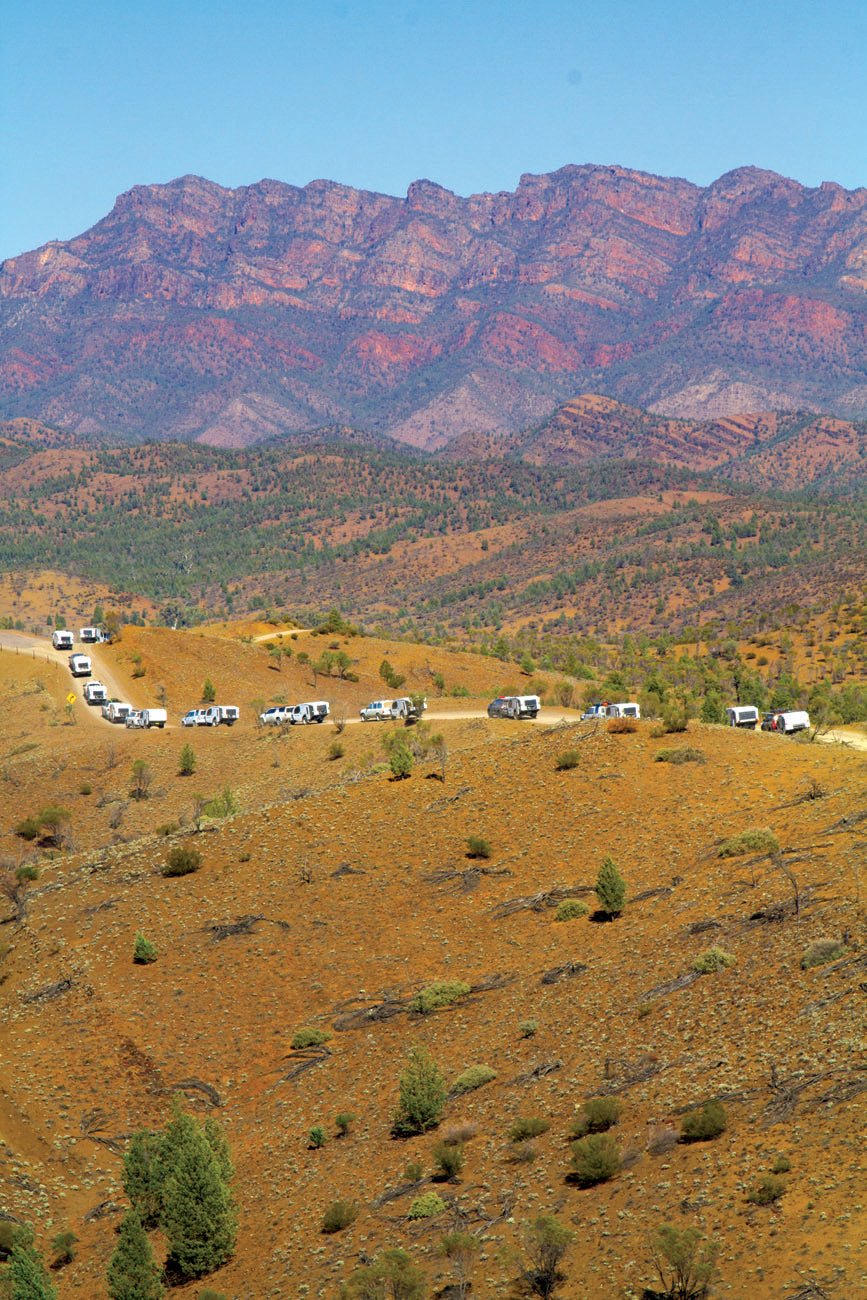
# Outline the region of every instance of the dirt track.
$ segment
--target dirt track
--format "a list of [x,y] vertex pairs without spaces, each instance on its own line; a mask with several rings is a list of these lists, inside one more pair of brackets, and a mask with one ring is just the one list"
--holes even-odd
[[[88,706],[84,700],[83,690],[88,680],[97,679],[105,685],[109,696],[121,699],[128,697],[128,692],[118,682],[100,652],[100,646],[87,645],[82,652],[89,655],[94,670],[92,678],[74,678],[69,674],[69,689],[76,694],[82,706],[81,715],[105,728],[115,725],[104,719],[99,708]],[[30,656],[59,664],[68,671],[68,658],[70,652],[55,650],[49,641],[24,633],[0,630],[0,650]]]

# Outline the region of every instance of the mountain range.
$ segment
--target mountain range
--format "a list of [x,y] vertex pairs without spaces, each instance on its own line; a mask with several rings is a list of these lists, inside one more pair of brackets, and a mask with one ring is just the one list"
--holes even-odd
[[708,419],[769,410],[820,411],[847,418],[867,414],[867,189],[848,191],[830,182],[813,189],[755,167],[738,169],[705,187],[616,167],[586,165],[522,177],[515,192],[459,197],[427,180],[416,181],[401,199],[318,180],[300,188],[270,180],[232,190],[190,175],[163,185],[135,186],[91,231],[8,260],[0,267],[0,415],[33,418],[87,440],[180,439],[238,447],[292,431],[344,424],[430,451],[487,437],[505,446],[582,390],[600,392],[663,416]]

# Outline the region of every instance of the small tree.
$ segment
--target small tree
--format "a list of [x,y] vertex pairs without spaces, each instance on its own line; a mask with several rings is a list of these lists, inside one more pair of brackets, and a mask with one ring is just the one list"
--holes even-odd
[[142,933],[138,932],[135,938],[133,959],[135,964],[152,964],[157,960],[158,954],[158,950],[154,944]]
[[341,1287],[340,1294],[341,1300],[424,1300],[427,1288],[424,1274],[411,1260],[405,1251],[399,1248],[386,1251],[372,1263],[355,1271]]
[[454,1291],[458,1300],[465,1300],[472,1286],[472,1275],[481,1243],[469,1232],[456,1231],[445,1235],[439,1248],[442,1254],[450,1263],[455,1281]]
[[389,756],[389,763],[393,778],[397,780],[404,779],[410,776],[414,763],[412,752],[405,742],[391,745]]
[[533,1294],[543,1297],[551,1297],[566,1279],[560,1267],[563,1258],[575,1235],[553,1215],[545,1214],[536,1218],[527,1232],[527,1251],[531,1265],[525,1272],[525,1279]]
[[79,1239],[71,1230],[65,1230],[55,1235],[51,1243],[54,1257],[52,1261],[52,1268],[59,1269],[72,1262],[75,1257],[75,1252],[74,1248]]
[[163,1160],[165,1172],[160,1223],[168,1239],[170,1261],[184,1279],[199,1277],[212,1271],[227,1261],[234,1251],[237,1232],[236,1216],[229,1187],[223,1176],[220,1159],[215,1153],[204,1130],[177,1105],[163,1141]]
[[191,775],[195,772],[197,760],[192,746],[187,742],[182,748],[180,753],[179,770],[179,775],[183,776],[187,776]]
[[718,1246],[715,1242],[705,1239],[697,1229],[692,1227],[681,1230],[668,1223],[657,1228],[651,1239],[651,1258],[664,1290],[665,1300],[702,1300],[707,1294],[709,1284],[715,1274]]
[[158,1224],[161,1207],[163,1170],[162,1161],[162,1140],[159,1134],[143,1129],[134,1133],[124,1158],[122,1179],[125,1193],[145,1228],[153,1228]]
[[216,689],[210,678],[206,678],[202,688],[201,701],[205,704],[213,704],[216,698]]
[[619,1149],[614,1139],[607,1133],[590,1133],[575,1141],[572,1146],[573,1179],[582,1187],[590,1187],[607,1181],[621,1169],[621,1159]]
[[110,1262],[107,1274],[108,1293],[112,1300],[160,1300],[164,1293],[160,1278],[161,1272],[155,1260],[149,1239],[137,1212],[133,1209],[126,1214],[120,1226],[118,1242]]
[[610,918],[617,918],[624,910],[626,899],[626,884],[615,863],[610,857],[606,857],[603,861],[598,873],[595,890],[601,911]]
[[11,1251],[4,1278],[8,1300],[57,1300],[57,1292],[50,1280],[42,1257],[33,1244],[33,1234],[29,1228],[19,1228],[14,1232]]
[[415,1045],[409,1049],[407,1064],[399,1079],[399,1105],[394,1122],[395,1134],[406,1136],[425,1132],[437,1125],[441,1118],[447,1095],[446,1085],[442,1073],[425,1047]]
[[151,768],[144,759],[139,758],[133,761],[131,778],[130,797],[138,800],[142,800],[148,797],[153,774]]

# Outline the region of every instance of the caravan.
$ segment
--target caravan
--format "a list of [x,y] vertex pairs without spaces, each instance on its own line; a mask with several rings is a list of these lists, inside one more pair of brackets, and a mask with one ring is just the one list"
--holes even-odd
[[72,632],[65,629],[57,629],[52,635],[52,645],[55,650],[72,650],[74,642]]
[[757,706],[739,705],[726,707],[726,717],[727,725],[734,727],[755,729],[760,720]]
[[86,683],[83,689],[83,693],[85,701],[88,705],[101,705],[107,703],[107,692],[104,684],[96,680],[91,680]]
[[324,701],[297,704],[290,708],[287,720],[293,725],[313,723],[323,723],[330,712],[330,705]]
[[71,654],[68,661],[70,670],[73,677],[89,677],[92,671],[90,658],[84,654],[78,653]]

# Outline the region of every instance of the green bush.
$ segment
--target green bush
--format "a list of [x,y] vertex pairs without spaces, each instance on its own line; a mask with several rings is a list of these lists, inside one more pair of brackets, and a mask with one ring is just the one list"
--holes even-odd
[[191,745],[187,743],[183,745],[180,752],[179,767],[179,775],[184,776],[192,775],[196,769],[196,757]]
[[530,1018],[519,1022],[518,1029],[520,1038],[531,1038],[538,1032],[538,1020]]
[[571,1160],[574,1180],[579,1186],[588,1187],[607,1181],[621,1169],[621,1160],[619,1148],[613,1138],[608,1133],[592,1133],[578,1139],[573,1143]]
[[549,1121],[538,1116],[522,1117],[514,1121],[509,1130],[508,1136],[513,1143],[522,1143],[540,1136],[547,1132],[550,1127]]
[[801,961],[801,969],[808,970],[828,963],[844,956],[847,951],[846,946],[840,941],[834,939],[827,938],[817,940],[810,944],[804,952]]
[[343,758],[345,754],[345,748],[341,742],[335,740],[330,744],[327,756],[329,761],[335,761]]
[[343,1199],[332,1202],[326,1209],[323,1215],[321,1226],[322,1233],[327,1234],[337,1233],[350,1226],[357,1219],[358,1208],[355,1202]]
[[438,1176],[449,1181],[456,1181],[463,1168],[465,1160],[463,1143],[442,1141],[435,1146],[432,1153]]
[[747,1195],[747,1200],[752,1204],[763,1206],[769,1205],[779,1200],[786,1190],[786,1183],[784,1179],[774,1174],[765,1174],[755,1187],[751,1189]]
[[389,766],[394,780],[401,780],[409,777],[413,769],[414,759],[411,751],[405,741],[391,746],[389,754]]
[[555,771],[568,771],[577,768],[580,764],[580,752],[576,749],[570,749],[560,754],[556,760]]
[[579,1138],[592,1134],[605,1132],[618,1122],[621,1108],[619,1100],[614,1097],[600,1097],[588,1100],[583,1104],[582,1112],[573,1123],[571,1131],[574,1137]]
[[166,877],[180,877],[197,871],[201,863],[201,855],[198,850],[191,846],[185,845],[175,845],[170,850],[166,860],[161,869],[162,875]]
[[199,1293],[198,1300],[228,1300],[228,1297],[223,1293],[218,1292],[210,1288],[207,1288]]
[[14,829],[15,835],[27,841],[32,841],[36,839],[40,832],[40,825],[38,819],[33,816],[28,816],[16,825]]
[[428,1014],[438,1009],[448,1006],[471,992],[470,986],[463,981],[437,981],[429,985],[414,996],[410,1003],[410,1009],[421,1014]]
[[310,1027],[302,1027],[295,1031],[291,1040],[291,1048],[295,1050],[324,1045],[332,1036],[326,1031]]
[[20,884],[30,882],[34,882],[39,879],[39,872],[38,868],[31,864],[23,864],[16,869],[15,874],[16,881]]
[[133,959],[135,964],[151,964],[157,960],[158,950],[154,944],[143,935],[140,931],[135,938]]
[[775,853],[779,851],[780,846],[776,835],[768,828],[758,828],[742,832],[723,841],[718,850],[718,858],[727,858],[745,855],[751,853]]
[[712,1101],[685,1114],[681,1120],[681,1140],[685,1142],[693,1142],[713,1139],[722,1134],[727,1126],[727,1118],[724,1106],[718,1101]]
[[626,899],[626,884],[616,865],[610,857],[606,857],[603,861],[599,870],[595,887],[595,892],[602,912],[606,915],[613,918],[619,916],[625,907]]
[[349,1112],[339,1112],[335,1118],[335,1125],[338,1131],[338,1137],[344,1137],[349,1134],[351,1127],[355,1120],[355,1115]]
[[319,1125],[315,1125],[309,1130],[308,1137],[308,1145],[309,1149],[319,1149],[325,1146],[327,1142],[327,1135],[323,1126]]
[[679,765],[691,762],[702,763],[706,762],[704,753],[696,748],[688,746],[658,750],[654,761]]
[[686,706],[678,701],[669,701],[663,706],[662,713],[663,732],[667,734],[680,733],[687,731],[689,718]]
[[489,859],[492,855],[492,849],[490,843],[482,837],[477,835],[470,835],[467,839],[467,852],[466,856],[471,859]]
[[651,1259],[664,1288],[662,1295],[667,1300],[701,1300],[708,1295],[708,1286],[716,1272],[716,1261],[719,1250],[717,1243],[704,1238],[697,1228],[679,1229],[668,1223],[658,1227],[651,1238]]
[[430,1218],[442,1213],[447,1207],[445,1201],[435,1192],[431,1191],[413,1200],[408,1210],[407,1217],[412,1220]]
[[736,964],[736,957],[719,947],[715,946],[706,950],[697,956],[692,965],[692,970],[700,974],[709,974],[730,968]]
[[785,1155],[778,1155],[775,1159],[771,1167],[772,1174],[782,1174],[791,1171],[791,1162]]
[[496,1079],[497,1071],[487,1065],[481,1064],[466,1068],[456,1079],[452,1087],[452,1094],[463,1094],[474,1090]]
[[563,922],[582,917],[588,914],[589,909],[585,903],[577,899],[565,899],[557,905],[554,919],[558,922]]
[[72,1262],[75,1257],[74,1247],[79,1240],[73,1231],[65,1230],[55,1235],[51,1244],[53,1253],[52,1268],[59,1269]]
[[407,1064],[399,1079],[399,1103],[394,1122],[394,1132],[401,1137],[425,1132],[437,1125],[441,1118],[447,1095],[446,1086],[441,1072],[426,1048],[419,1046],[409,1048]]

